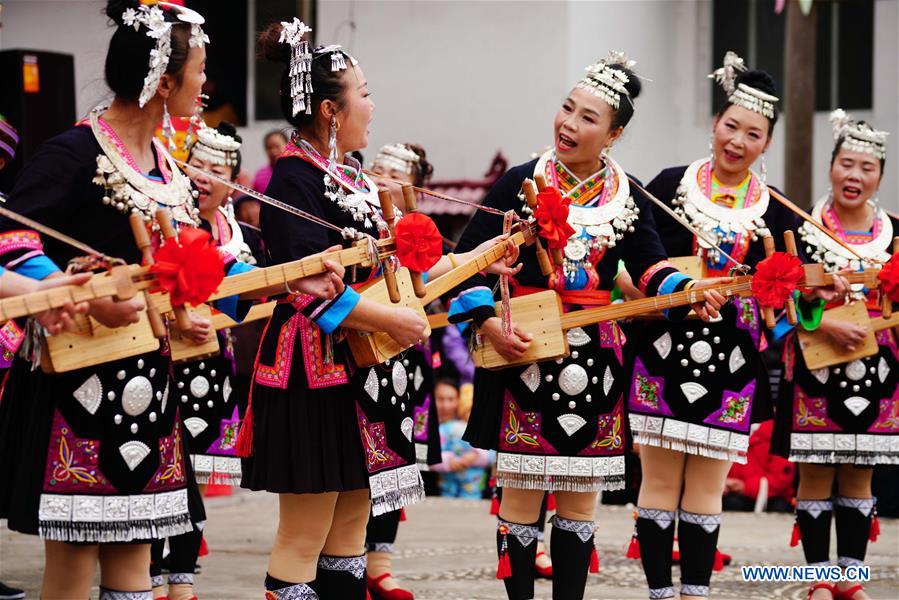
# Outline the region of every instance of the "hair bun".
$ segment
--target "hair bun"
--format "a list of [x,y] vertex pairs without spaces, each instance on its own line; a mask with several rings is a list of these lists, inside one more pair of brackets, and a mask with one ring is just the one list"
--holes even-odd
[[238,134],[235,125],[227,121],[223,121],[218,124],[217,131],[222,134],[232,138],[239,143],[242,143],[242,138]]
[[291,56],[291,45],[280,42],[282,28],[281,24],[276,22],[269,25],[264,31],[260,33],[257,39],[257,52],[258,56],[272,62],[289,64]]
[[118,25],[123,26],[124,24],[122,18],[123,13],[129,8],[136,10],[141,6],[139,0],[108,0],[105,11],[106,15]]
[[623,72],[628,76],[628,83],[624,84],[629,96],[632,100],[636,99],[640,94],[642,90],[642,84],[639,78],[635,73],[635,72],[623,64],[619,63],[615,63],[608,66],[610,67]]
[[777,86],[772,76],[767,72],[763,70],[750,70],[739,73],[735,80],[735,85],[744,84],[762,92],[774,96],[778,96]]

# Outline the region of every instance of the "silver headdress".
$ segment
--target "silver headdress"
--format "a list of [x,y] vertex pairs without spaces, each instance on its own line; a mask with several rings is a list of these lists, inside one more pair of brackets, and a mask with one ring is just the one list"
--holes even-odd
[[312,93],[311,74],[312,55],[309,47],[309,43],[303,36],[313,30],[295,16],[292,22],[281,22],[282,28],[279,42],[288,44],[291,48],[291,57],[289,67],[290,89],[290,96],[293,102],[292,115],[295,116],[304,110],[306,114],[311,114],[311,103],[309,99]]
[[613,67],[618,64],[632,70],[637,61],[629,60],[625,53],[620,51],[610,51],[607,57],[592,65],[585,68],[586,74],[576,85],[577,88],[585,90],[600,98],[617,110],[622,96],[630,100],[629,93],[625,85],[629,81],[629,77],[622,70]]
[[380,165],[386,168],[406,173],[411,175],[420,162],[420,156],[407,146],[400,144],[389,144],[380,148],[374,160],[374,165]]
[[715,70],[709,77],[715,79],[728,96],[729,102],[760,114],[770,119],[774,118],[775,103],[780,99],[743,83],[735,84],[738,73],[748,70],[742,58],[732,51],[728,51],[725,55],[722,67]]
[[188,47],[202,47],[210,41],[201,26],[205,21],[204,17],[195,11],[185,7],[164,2],[160,2],[153,6],[143,5],[136,9],[130,8],[123,11],[122,18],[124,25],[139,31],[141,24],[147,28],[147,36],[156,40],[156,47],[150,51],[149,67],[139,99],[139,106],[143,107],[155,96],[159,83],[168,66],[171,54],[171,31],[173,22],[166,21],[162,7],[172,10],[180,21],[191,25],[191,34]]
[[842,146],[851,151],[870,154],[876,158],[882,160],[886,158],[886,142],[889,132],[876,130],[867,123],[857,121],[842,109],[837,109],[830,113],[830,120],[833,130],[834,140],[838,141],[843,138]]
[[238,153],[242,143],[232,137],[222,133],[214,128],[201,126],[196,133],[197,139],[189,151],[192,156],[211,163],[224,166],[236,167],[238,163]]

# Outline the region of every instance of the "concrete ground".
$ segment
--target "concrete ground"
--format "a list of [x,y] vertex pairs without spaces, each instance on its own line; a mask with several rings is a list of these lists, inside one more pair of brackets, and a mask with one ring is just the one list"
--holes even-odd
[[[505,599],[502,583],[495,579],[496,560],[494,540],[495,519],[488,514],[488,502],[434,498],[407,509],[408,520],[401,524],[394,562],[394,574],[421,599]],[[277,523],[277,504],[274,495],[239,491],[230,497],[208,499],[206,535],[211,554],[201,560],[202,572],[197,578],[197,593],[202,600],[261,598],[267,556]],[[785,598],[805,598],[805,583],[744,583],[741,578],[739,565],[785,565],[802,563],[801,549],[788,547],[792,523],[791,515],[726,513],[719,547],[734,556],[734,563],[712,578],[712,597],[750,599]],[[631,508],[601,506],[598,513],[597,539],[602,572],[589,578],[586,599],[615,599],[647,598],[639,562],[623,558],[633,527]],[[42,545],[36,538],[12,533],[4,528],[0,534],[0,580],[27,589],[29,598],[38,598],[43,556]],[[869,547],[867,564],[872,567],[872,581],[865,588],[877,600],[899,599],[899,522],[882,518],[880,540]],[[537,598],[551,598],[551,583],[538,580],[536,591]],[[679,579],[676,566],[673,579]]]

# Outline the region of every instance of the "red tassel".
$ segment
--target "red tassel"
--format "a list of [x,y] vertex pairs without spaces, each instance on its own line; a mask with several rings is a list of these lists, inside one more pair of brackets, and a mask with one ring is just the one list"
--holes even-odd
[[790,547],[796,547],[799,543],[801,539],[801,534],[798,523],[794,523],[790,543]]
[[508,578],[512,576],[512,572],[510,560],[508,553],[504,553],[499,559],[497,569],[496,579],[503,579]]
[[491,501],[491,504],[489,514],[494,516],[499,514],[500,503],[497,497],[494,496]]
[[724,569],[724,563],[722,555],[718,549],[716,549],[715,554],[713,566],[713,571],[718,572]]
[[552,511],[556,510],[556,500],[554,494],[550,493],[548,496],[547,501],[547,511]]
[[633,535],[631,539],[625,555],[626,558],[635,559],[641,559],[641,552],[639,542],[637,536]]
[[250,400],[243,420],[242,420],[235,445],[235,452],[239,457],[246,458],[253,455],[253,449],[254,437],[253,433],[254,427],[254,416],[252,408],[252,401]]
[[201,542],[198,554],[198,557],[208,556],[209,552],[208,546],[205,537],[201,537]]
[[876,542],[880,533],[879,519],[876,513],[875,514],[870,527],[869,540],[872,542]]
[[401,522],[406,520],[406,516],[405,509],[403,508],[401,508],[400,512],[400,516],[399,521]]
[[599,562],[597,550],[594,545],[591,555],[590,559],[589,572],[592,573],[599,573]]

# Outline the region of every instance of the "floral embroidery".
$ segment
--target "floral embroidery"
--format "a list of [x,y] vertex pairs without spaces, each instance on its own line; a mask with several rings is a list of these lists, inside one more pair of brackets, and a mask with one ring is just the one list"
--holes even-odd
[[599,415],[598,420],[599,434],[597,438],[590,446],[595,449],[601,449],[614,450],[622,447],[624,439],[621,426],[622,421],[620,412],[616,411],[614,414]]
[[320,328],[314,325],[300,313],[300,328],[305,369],[308,383],[311,389],[315,389],[345,384],[349,382],[349,376],[345,365],[337,363],[334,358],[334,337],[329,334],[323,334]]
[[882,433],[899,431],[899,389],[892,399],[881,399],[879,416],[869,430],[871,432]]
[[427,442],[429,412],[432,395],[428,394],[421,406],[415,406],[413,409],[414,422],[413,435],[413,439],[418,442]]
[[793,415],[795,428],[801,430],[824,428],[828,430],[836,430],[840,429],[827,417],[827,406],[825,398],[813,398],[808,396],[797,386],[795,387],[794,408]]
[[619,363],[623,362],[623,349],[626,339],[623,332],[616,322],[610,322],[606,321],[598,324],[598,329],[601,348],[612,348]]
[[230,419],[222,419],[220,423],[220,437],[213,443],[212,448],[219,453],[225,453],[231,455],[235,453],[235,444],[241,421],[237,406],[235,405]]
[[734,299],[734,304],[737,310],[737,318],[736,323],[739,328],[746,330],[751,334],[756,349],[760,347],[760,337],[759,316],[757,306],[753,298],[741,298]]
[[66,491],[111,491],[112,487],[103,475],[98,466],[100,446],[100,441],[78,438],[58,411],[54,413],[53,428],[48,454],[45,491],[61,492]]
[[[507,444],[514,445],[520,442],[530,446],[539,447],[539,443],[535,434],[531,434],[521,430],[520,424],[514,410],[511,410],[508,415],[508,419],[505,437]],[[529,413],[526,417],[528,424],[533,424],[535,421],[534,413]]]
[[712,425],[729,425],[728,429],[734,429],[745,432],[749,431],[751,406],[755,390],[755,381],[751,381],[741,391],[724,390],[720,408],[707,417],[703,422]]
[[[283,324],[280,331],[276,346],[273,364],[270,366],[258,361],[255,373],[255,381],[261,385],[282,389],[286,389],[289,377],[299,319],[304,318],[298,312]],[[264,337],[271,322],[266,327]]]
[[631,387],[628,401],[630,409],[636,412],[657,414],[669,416],[673,414],[664,399],[664,378],[651,376],[641,359],[637,357],[634,364],[634,381]]
[[385,430],[385,424],[381,422],[370,423],[368,418],[357,403],[356,405],[358,426],[362,437],[367,464],[368,472],[375,473],[381,470],[407,464],[404,460],[387,446]]
[[24,338],[24,330],[19,327],[14,320],[9,321],[0,328],[0,349],[3,359],[10,361],[13,359]]
[[186,482],[186,478],[182,448],[180,417],[176,416],[171,435],[159,439],[159,466],[156,473],[144,491],[148,492],[179,487]]

